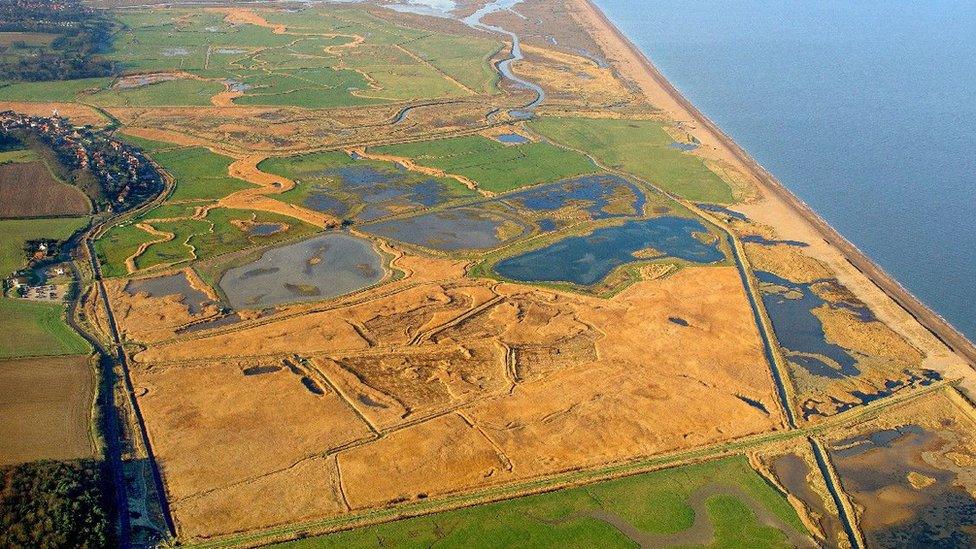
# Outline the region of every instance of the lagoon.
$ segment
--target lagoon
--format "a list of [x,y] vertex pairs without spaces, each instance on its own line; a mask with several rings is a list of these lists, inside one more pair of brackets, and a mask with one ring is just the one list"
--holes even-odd
[[368,240],[345,233],[328,233],[302,241],[269,249],[259,258],[245,265],[228,270],[220,279],[219,286],[234,309],[260,309],[288,303],[324,300],[353,292],[380,282],[385,274],[382,257]]
[[699,263],[711,263],[720,261],[725,257],[715,244],[705,244],[695,234],[707,234],[705,227],[696,219],[668,216],[641,220],[633,220],[620,225],[600,228],[587,235],[567,237],[535,250],[500,261],[494,268],[497,273],[509,279],[524,282],[565,282],[586,286],[599,282],[616,268],[639,259],[635,254],[650,249],[654,258],[671,257]]
[[976,3],[942,0],[928,2],[760,0],[704,0],[692,3],[657,0],[595,0],[608,16],[639,46],[677,88],[789,188],[892,275],[972,339],[976,337],[976,260],[976,19]]

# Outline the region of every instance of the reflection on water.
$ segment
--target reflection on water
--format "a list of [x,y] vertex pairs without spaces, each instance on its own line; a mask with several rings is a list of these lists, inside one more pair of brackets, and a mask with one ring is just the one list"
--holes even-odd
[[130,280],[125,287],[125,291],[131,295],[142,293],[154,298],[170,295],[182,295],[181,302],[186,305],[191,315],[199,314],[207,304],[213,303],[206,293],[195,288],[191,284],[183,271],[169,275],[140,279]]
[[369,241],[344,233],[330,233],[299,242],[270,249],[258,259],[248,264],[228,270],[218,283],[234,309],[261,308],[288,303],[320,300],[347,294],[379,282],[384,276],[382,258]]
[[787,350],[789,361],[802,367],[812,374],[832,379],[859,375],[860,371],[855,365],[856,359],[850,352],[836,344],[827,342],[821,321],[813,314],[813,310],[826,304],[825,300],[812,291],[810,285],[792,282],[765,271],[756,271],[755,275],[761,284],[763,302],[773,325],[773,329],[781,346]]
[[500,142],[507,144],[521,144],[529,142],[529,139],[521,135],[514,133],[506,133],[495,136],[495,139]]
[[496,247],[509,240],[528,233],[528,226],[518,223],[489,210],[469,208],[453,208],[404,219],[397,219],[375,223],[361,228],[366,232],[441,251],[484,250]]
[[533,116],[532,112],[535,107],[542,103],[545,98],[545,93],[542,87],[533,82],[523,79],[515,75],[511,67],[513,63],[524,59],[519,38],[514,32],[495,26],[483,23],[482,19],[489,14],[510,9],[523,0],[493,0],[462,20],[462,22],[474,28],[507,35],[510,39],[512,44],[510,57],[498,63],[497,67],[502,76],[511,81],[517,86],[533,92],[536,96],[531,102],[520,109],[508,112],[513,117],[519,119],[527,119]]
[[914,424],[893,429],[884,429],[838,441],[831,446],[830,453],[844,489],[863,511],[859,522],[870,547],[972,547],[976,542],[976,501],[967,491],[957,485],[960,474],[976,475],[976,467],[958,467],[944,456],[943,447],[958,435],[947,433],[948,439]]
[[797,454],[786,454],[776,458],[771,465],[771,470],[777,479],[788,492],[798,498],[810,509],[812,518],[818,523],[828,540],[844,539],[847,535],[843,524],[840,520],[835,508],[828,508],[823,497],[813,487],[808,479],[810,475],[814,474],[806,461]]
[[531,282],[567,282],[579,285],[591,285],[597,283],[619,266],[637,260],[635,253],[650,250],[653,257],[671,257],[699,263],[711,263],[720,261],[725,257],[714,242],[708,245],[695,236],[706,232],[705,227],[696,219],[669,216],[649,219],[629,221],[621,225],[597,229],[588,235],[567,237],[542,248],[500,261],[495,267],[496,273],[513,280]]
[[400,167],[394,170],[380,169],[368,164],[356,164],[325,170],[321,173],[321,177],[337,177],[341,183],[337,188],[314,186],[303,204],[311,209],[331,214],[340,218],[346,218],[355,207],[361,207],[355,217],[358,221],[367,222],[392,214],[440,204],[467,192],[450,186],[444,182],[431,178],[417,180],[416,175]]
[[574,178],[541,186],[507,195],[504,200],[517,206],[536,212],[551,212],[573,206],[586,213],[590,219],[596,220],[624,216],[638,216],[642,214],[646,199],[644,195],[635,185],[616,175],[603,174]]

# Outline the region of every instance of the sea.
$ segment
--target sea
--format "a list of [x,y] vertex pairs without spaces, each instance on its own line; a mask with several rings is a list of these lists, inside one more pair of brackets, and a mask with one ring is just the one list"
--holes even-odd
[[596,0],[607,15],[692,102],[805,202],[899,281],[971,339],[976,341],[976,2],[939,0],[774,0]]

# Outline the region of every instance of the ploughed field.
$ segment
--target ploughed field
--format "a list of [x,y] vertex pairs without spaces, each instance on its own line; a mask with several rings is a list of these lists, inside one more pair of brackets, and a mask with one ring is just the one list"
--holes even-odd
[[[295,8],[161,7],[114,10],[121,29],[104,57],[125,67],[119,77],[0,85],[0,107],[33,112],[53,107],[115,125],[117,135],[149,156],[167,175],[166,191],[145,206],[109,220],[92,235],[110,311],[101,307],[102,291],[80,292],[85,322],[109,341],[117,330],[125,351],[138,415],[125,412],[126,447],[139,457],[123,465],[133,539],[167,536],[166,512],[180,542],[204,545],[248,545],[281,541],[297,547],[390,545],[831,546],[972,543],[976,463],[966,365],[783,207],[642,77],[578,1],[525,0],[512,12],[488,10],[480,22],[516,31],[523,42],[510,74],[542,86],[545,100],[535,106],[530,88],[498,73],[497,65],[511,55],[511,37],[463,23],[459,12],[438,18],[366,4],[310,5]],[[52,402],[92,402],[78,355],[91,349],[63,323],[64,306],[0,299],[5,318],[24,338],[0,338],[1,374],[24,387],[23,398],[0,402],[17,416],[0,451],[1,460],[90,457],[88,430],[54,412]],[[36,156],[23,152],[0,157],[0,194],[18,197],[1,220],[0,259],[15,270],[31,237],[66,238],[88,223],[85,210]],[[33,181],[28,201],[23,186],[4,183],[10,174]]]

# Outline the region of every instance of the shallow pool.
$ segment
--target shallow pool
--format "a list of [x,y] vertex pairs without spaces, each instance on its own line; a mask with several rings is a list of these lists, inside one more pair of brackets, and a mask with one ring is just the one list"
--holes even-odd
[[245,265],[228,270],[221,278],[219,284],[232,307],[236,309],[269,307],[289,303],[322,300],[350,293],[381,281],[384,276],[383,261],[381,255],[368,240],[345,233],[329,233],[295,243],[269,249],[258,259]]
[[200,313],[206,305],[212,303],[208,295],[204,292],[195,288],[191,285],[184,272],[181,271],[173,274],[149,278],[130,280],[125,287],[125,291],[131,295],[142,293],[154,298],[170,295],[178,295],[182,296],[181,302],[188,307],[188,311],[191,315]]
[[384,237],[441,251],[484,250],[496,247],[510,240],[526,234],[530,230],[528,225],[514,221],[491,210],[483,208],[479,209],[465,207],[441,210],[413,217],[386,221],[364,226],[362,230]]
[[621,225],[598,229],[588,235],[568,237],[541,248],[499,262],[494,268],[497,273],[512,280],[530,282],[566,282],[585,286],[597,283],[619,266],[636,261],[635,252],[653,249],[653,255],[676,258],[704,264],[720,261],[725,257],[715,243],[707,244],[695,237],[696,233],[707,233],[706,228],[698,220],[672,216],[629,221]]

